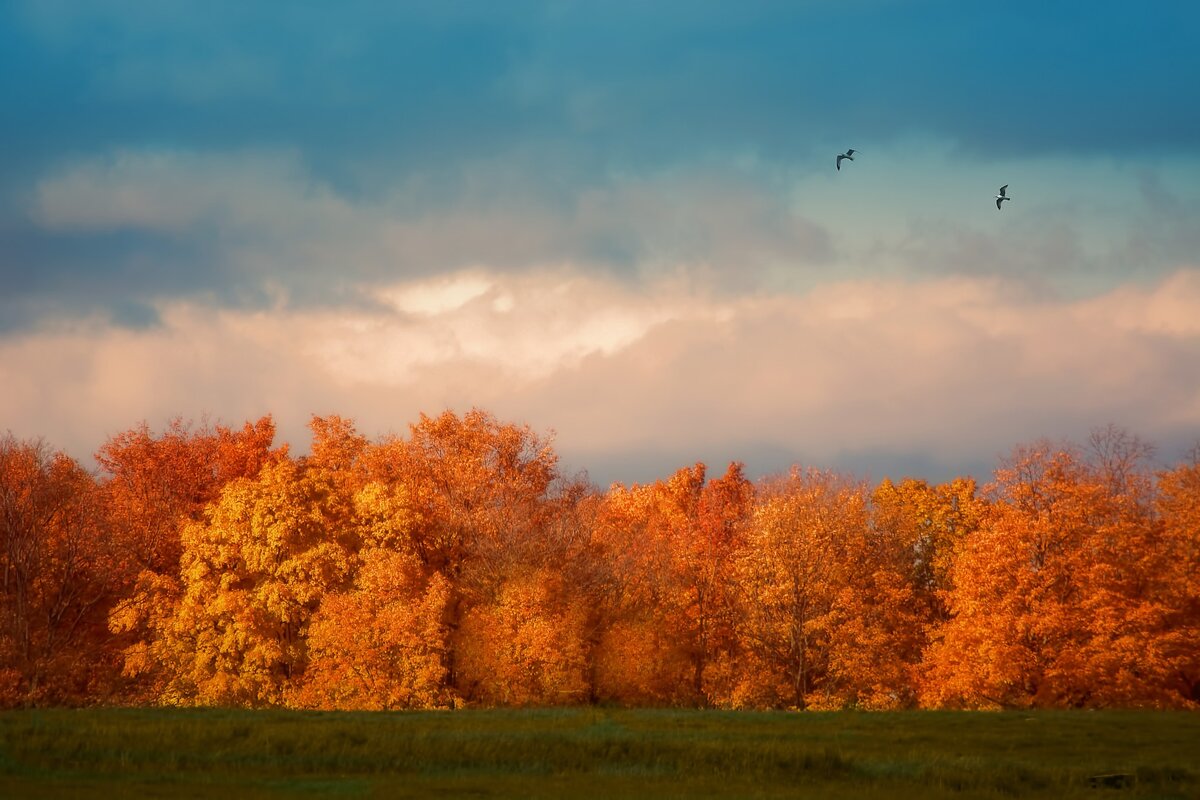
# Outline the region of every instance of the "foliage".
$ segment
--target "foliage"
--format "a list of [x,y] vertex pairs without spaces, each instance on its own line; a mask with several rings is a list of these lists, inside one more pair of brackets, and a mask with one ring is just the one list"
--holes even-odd
[[201,521],[206,507],[218,499],[224,487],[237,478],[253,478],[264,465],[286,458],[287,448],[271,449],[276,429],[270,416],[246,423],[240,431],[205,423],[197,429],[179,419],[172,420],[162,434],[154,435],[145,424],[110,437],[95,455],[106,476],[97,487],[109,523],[110,543],[118,555],[122,592],[110,612],[109,625],[114,637],[109,646],[120,651],[125,681],[121,691],[131,700],[152,700],[160,695],[169,679],[162,640],[170,617],[181,598],[180,561],[183,550],[182,529],[188,523]]
[[119,587],[120,559],[97,511],[96,485],[78,464],[61,452],[52,452],[42,442],[20,442],[10,434],[0,437],[0,706],[65,703],[75,704],[108,698],[115,675],[106,642],[105,613]]
[[382,548],[372,548],[363,552],[353,589],[327,596],[313,619],[308,632],[308,671],[302,688],[292,699],[295,704],[307,707],[376,710],[441,707],[449,704],[452,696],[445,684],[446,627],[443,621],[450,595],[448,583],[437,573],[427,581],[413,556]]
[[1185,520],[1188,499],[1183,470],[1165,476],[1161,517],[1153,511],[1150,477],[1135,455],[1113,461],[1110,450],[1091,462],[1077,452],[1044,444],[1017,451],[1009,465],[997,471],[996,499],[954,563],[950,613],[928,653],[926,703],[976,707],[1012,707],[1195,706],[1194,688],[1188,686],[1200,639],[1191,638],[1187,594],[1195,589],[1189,542],[1196,536]]
[[334,489],[319,473],[309,473],[286,461],[264,468],[256,479],[241,478],[228,485],[204,522],[191,523],[184,529],[181,568],[183,596],[166,633],[168,657],[175,666],[175,678],[162,699],[169,702],[256,706],[281,704],[294,681],[302,675],[307,659],[306,637],[308,624],[325,596],[346,588],[355,543]]
[[1042,442],[1017,449],[982,490],[970,476],[938,484],[910,478],[870,485],[846,475],[801,468],[753,484],[735,462],[715,479],[701,462],[652,483],[600,489],[562,474],[548,437],[478,410],[421,417],[405,435],[369,440],[346,417],[313,417],[311,453],[299,458],[276,446],[270,416],[236,429],[173,422],[159,435],[143,425],[110,438],[98,451],[99,476],[42,443],[0,438],[0,702],[2,706],[117,703],[381,710],[500,706],[602,705],[817,709],[1105,707],[1194,708],[1200,706],[1200,474],[1197,460],[1154,472],[1149,446],[1114,426],[1096,431],[1083,447]]

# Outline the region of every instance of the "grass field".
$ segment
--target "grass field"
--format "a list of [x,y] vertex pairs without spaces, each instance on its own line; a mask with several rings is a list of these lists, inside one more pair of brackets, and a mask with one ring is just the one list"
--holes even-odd
[[[326,797],[505,796],[538,797],[677,797],[704,796],[849,798],[1044,797],[1200,798],[1200,714],[1162,712],[906,713],[774,713],[588,709],[411,713],[321,713],[266,711],[133,709],[0,711],[0,797]],[[1133,785],[1122,788],[1090,788],[1089,776],[1128,773]]]

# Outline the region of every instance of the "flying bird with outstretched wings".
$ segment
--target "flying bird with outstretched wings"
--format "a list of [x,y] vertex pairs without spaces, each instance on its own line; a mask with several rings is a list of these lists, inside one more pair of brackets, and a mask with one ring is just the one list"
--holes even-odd
[[1012,200],[1006,193],[1009,184],[1006,184],[1000,188],[999,192],[996,196],[996,205],[998,210],[1001,209],[1002,203],[1007,200]]
[[847,159],[853,161],[853,154],[858,151],[854,149],[848,149],[846,153],[838,155],[836,161],[836,167],[839,172],[840,170],[842,159]]

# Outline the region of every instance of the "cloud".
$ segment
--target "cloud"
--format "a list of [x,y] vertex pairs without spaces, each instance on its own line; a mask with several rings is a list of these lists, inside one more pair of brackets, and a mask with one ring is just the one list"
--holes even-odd
[[108,435],[147,419],[154,426],[175,415],[213,415],[231,423],[272,411],[285,438],[303,451],[309,414],[337,412],[354,417],[368,435],[402,430],[419,413],[479,405],[507,418],[557,431],[557,445],[569,467],[591,469],[596,480],[648,480],[694,459],[746,461],[753,472],[777,469],[791,461],[881,473],[924,470],[936,479],[967,470],[979,476],[1013,445],[1038,437],[1084,436],[1092,426],[1115,422],[1167,447],[1200,438],[1200,269],[1185,269],[1148,287],[1128,285],[1085,299],[1048,299],[1016,281],[964,276],[914,281],[855,280],[797,293],[727,295],[676,277],[642,286],[564,266],[520,274],[475,269],[381,288],[373,308],[218,310],[184,302],[162,305],[159,327],[134,331],[97,324],[0,340],[0,418],[19,422],[18,435],[39,435],[84,457]]
[[[632,283],[683,274],[732,296],[760,290],[792,292],[839,280],[905,275],[1000,275],[1041,282],[1049,289],[1078,297],[1107,290],[1131,278],[1154,280],[1188,263],[1196,248],[1200,200],[1193,185],[1200,163],[1187,157],[1113,165],[1091,159],[956,164],[952,144],[923,142],[871,151],[845,173],[790,171],[757,159],[714,160],[679,169],[610,174],[597,181],[543,176],[535,161],[488,160],[451,167],[437,165],[377,194],[358,196],[318,177],[297,151],[210,152],[165,149],[127,150],[63,163],[40,178],[30,193],[26,221],[0,226],[0,278],[8,291],[0,300],[0,330],[21,330],[58,318],[99,313],[129,325],[155,324],[154,307],[179,299],[233,308],[369,306],[380,302],[382,288],[469,269],[522,274],[569,264],[598,276],[617,275]],[[990,198],[999,182],[1010,182],[1014,201],[998,213]]]
[[[1094,294],[1132,279],[1155,280],[1193,261],[1200,243],[1200,160],[1187,157],[1126,158],[1120,161],[1083,155],[1069,158],[1034,158],[991,161],[964,158],[949,141],[914,140],[860,154],[854,164],[840,173],[796,177],[791,185],[796,208],[829,233],[840,272],[860,276],[898,274],[1005,276],[1040,281],[1057,291],[1073,295]],[[1008,184],[1012,201],[997,211],[993,197],[1001,184]]]
[[[713,166],[689,171],[613,176],[562,195],[508,166],[484,162],[455,173],[415,177],[383,195],[356,200],[312,175],[296,153],[283,151],[216,153],[168,150],[134,150],[67,163],[41,178],[32,193],[29,215],[37,229],[23,233],[36,272],[14,258],[0,267],[14,291],[8,302],[60,307],[68,314],[183,298],[207,298],[218,305],[265,307],[281,300],[300,305],[336,305],[350,301],[371,302],[377,288],[402,280],[473,267],[518,271],[569,262],[633,276],[676,271],[684,266],[726,275],[730,286],[747,286],[764,268],[783,263],[802,268],[830,261],[833,249],[827,232],[790,207],[786,193],[737,170]],[[111,294],[98,287],[104,277],[120,290]]]
[[719,319],[730,312],[718,303],[688,292],[678,280],[661,281],[640,292],[627,285],[563,268],[533,274],[488,276],[480,270],[379,292],[382,301],[400,312],[367,318],[330,316],[331,326],[312,332],[309,347],[318,354],[326,369],[346,384],[406,386],[421,381],[427,371],[456,366],[496,375],[513,388],[546,379],[559,372],[575,368],[590,356],[607,357],[626,349],[655,328],[671,321],[690,319]]
[[269,151],[212,155],[170,150],[166,151],[119,151],[108,157],[91,159],[65,167],[38,182],[32,216],[42,227],[54,231],[90,231],[126,228],[174,234],[209,225],[236,236],[260,235],[280,237],[305,233],[311,238],[321,234],[355,235],[358,209],[327,186],[311,180],[293,153]]
[[1200,58],[1187,33],[1196,27],[1197,11],[1187,3],[1156,4],[1133,15],[1117,5],[1093,7],[1085,16],[1058,2],[1026,7],[925,2],[767,2],[735,8],[719,3],[565,3],[549,0],[505,5],[353,2],[292,8],[283,16],[272,7],[241,3],[26,0],[0,8],[0,31],[11,30],[11,46],[0,48],[0,83],[21,97],[20,111],[5,118],[9,149],[42,165],[64,154],[161,144],[199,150],[286,147],[301,152],[325,180],[398,182],[434,162],[459,164],[530,149],[563,152],[593,180],[611,171],[675,167],[717,155],[751,153],[782,163],[804,162],[852,137],[867,150],[915,135],[952,141],[964,152],[984,159],[1036,155],[1197,153],[1200,109],[1177,99],[1187,96]]

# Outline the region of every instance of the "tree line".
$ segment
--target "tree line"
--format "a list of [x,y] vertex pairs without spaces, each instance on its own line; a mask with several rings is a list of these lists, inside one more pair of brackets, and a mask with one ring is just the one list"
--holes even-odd
[[174,421],[159,434],[142,425],[109,438],[97,451],[98,475],[42,442],[0,437],[0,706],[113,704],[374,709],[583,704],[810,709],[816,708],[1200,707],[1200,455],[1167,469],[1153,467],[1151,447],[1118,427],[1097,430],[1084,445],[1039,443],[1016,448],[982,488],[969,476],[937,484],[911,478],[872,485],[844,474],[804,467],[753,483],[736,462],[715,478],[698,462],[654,483],[600,489],[562,471],[548,438],[477,410],[420,418],[405,435],[369,440],[339,416],[313,417],[311,455],[296,457],[278,445],[270,416],[234,429]]

